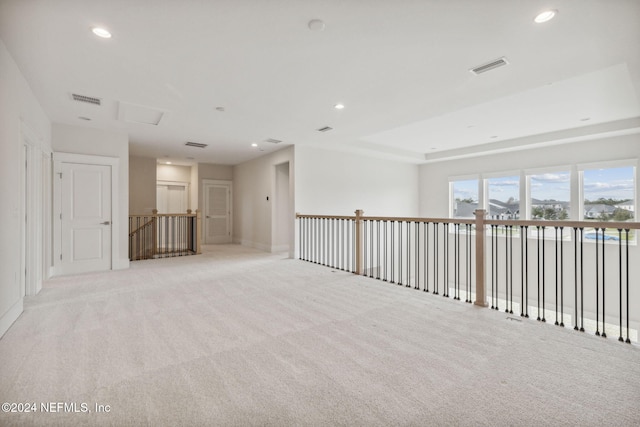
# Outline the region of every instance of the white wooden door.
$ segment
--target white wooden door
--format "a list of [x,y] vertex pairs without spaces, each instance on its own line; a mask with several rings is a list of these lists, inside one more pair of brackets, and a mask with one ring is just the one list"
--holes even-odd
[[231,183],[204,183],[204,190],[205,207],[204,218],[204,227],[205,235],[204,242],[207,244],[230,243],[232,241],[231,230]]
[[60,198],[61,206],[61,249],[60,266],[62,274],[70,274],[93,271],[109,270],[112,266],[112,252],[111,248],[112,240],[112,209],[111,166],[73,163],[62,162],[60,170],[61,174]]

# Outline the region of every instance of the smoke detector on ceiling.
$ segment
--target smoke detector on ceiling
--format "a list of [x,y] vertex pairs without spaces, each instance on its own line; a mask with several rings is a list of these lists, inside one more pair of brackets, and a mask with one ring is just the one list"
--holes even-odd
[[264,141],[270,143],[274,144],[278,144],[282,142],[281,140],[270,138],[269,138]]
[[500,57],[502,58],[497,59],[470,69],[470,72],[477,75],[509,64],[509,63],[505,57]]

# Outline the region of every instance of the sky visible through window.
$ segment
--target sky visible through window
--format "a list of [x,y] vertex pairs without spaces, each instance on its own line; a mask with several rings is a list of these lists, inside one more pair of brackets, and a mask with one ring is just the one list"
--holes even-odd
[[532,175],[530,178],[530,190],[531,198],[543,201],[547,200],[551,200],[569,202],[570,198],[570,173],[568,172],[544,173],[546,174]]
[[583,173],[583,182],[584,200],[595,201],[601,198],[619,200],[633,200],[634,196],[634,167],[621,167],[619,168],[613,168],[585,170]]
[[471,200],[474,202],[478,202],[478,180],[463,180],[453,182],[453,192],[454,200]]
[[488,180],[488,185],[489,199],[494,199],[506,202],[511,199],[515,201],[519,201],[519,176],[507,176],[509,177],[492,178]]

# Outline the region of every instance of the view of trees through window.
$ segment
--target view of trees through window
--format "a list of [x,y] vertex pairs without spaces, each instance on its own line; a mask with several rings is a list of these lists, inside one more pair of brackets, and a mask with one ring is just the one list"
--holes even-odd
[[633,167],[620,167],[616,168],[596,169],[583,170],[582,179],[584,209],[584,220],[609,221],[633,221],[635,217],[634,212],[634,191],[635,187]]
[[570,215],[570,210],[571,206],[570,199],[570,171],[560,172],[539,174],[530,176],[530,195],[531,219],[536,220],[568,220]]

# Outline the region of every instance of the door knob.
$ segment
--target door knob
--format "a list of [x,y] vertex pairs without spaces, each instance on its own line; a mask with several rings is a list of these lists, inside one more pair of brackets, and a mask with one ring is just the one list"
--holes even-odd
[[106,222],[102,222],[101,225],[110,225],[110,221],[104,221]]

